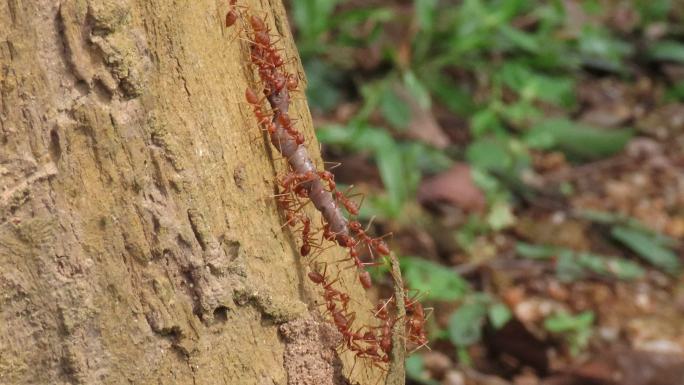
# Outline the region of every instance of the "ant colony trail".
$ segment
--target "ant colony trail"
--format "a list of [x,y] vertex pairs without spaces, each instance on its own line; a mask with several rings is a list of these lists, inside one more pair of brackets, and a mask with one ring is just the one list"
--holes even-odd
[[[284,61],[264,20],[237,5],[235,0],[229,0],[229,9],[225,18],[226,27],[236,28],[241,37],[248,42],[250,55],[247,60],[258,77],[258,89],[249,88],[245,89],[245,98],[258,122],[258,126],[269,135],[272,146],[288,161],[288,172],[277,180],[276,202],[285,215],[285,223],[300,240],[300,254],[307,259],[310,270],[306,276],[318,287],[325,306],[325,316],[343,337],[339,349],[351,351],[357,359],[365,360],[384,371],[391,371],[392,362],[399,354],[403,359],[405,346],[409,346],[414,351],[427,345],[424,309],[414,296],[407,295],[408,289],[403,288],[394,256],[382,238],[372,238],[358,221],[346,217],[343,210],[352,218],[359,213],[359,205],[337,189],[333,174],[326,170],[319,170],[310,158],[304,137],[288,114],[292,92],[298,89],[299,75],[287,72]],[[354,301],[329,271],[353,267],[360,284],[368,290],[373,284],[367,267],[391,263],[396,290],[389,299],[381,300],[371,312],[376,321],[374,325],[358,324],[355,313],[350,310],[350,302]],[[344,248],[348,256],[332,269],[325,263],[315,261],[326,245]],[[317,229],[303,209],[309,202],[321,213],[322,225]],[[397,341],[401,341],[401,352],[396,352]]]

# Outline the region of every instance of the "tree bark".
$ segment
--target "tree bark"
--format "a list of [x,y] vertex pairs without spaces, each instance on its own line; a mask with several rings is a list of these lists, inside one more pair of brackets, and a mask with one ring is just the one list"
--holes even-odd
[[[350,370],[352,359],[334,354],[335,339],[326,335],[326,326],[310,318],[317,298],[307,279],[293,236],[286,230],[273,198],[276,176],[285,167],[268,148],[242,95],[254,77],[245,60],[249,57],[246,43],[222,26],[227,1],[111,0],[0,0],[0,384],[266,384],[343,383],[340,373]],[[267,16],[275,33],[282,35],[287,57],[297,57],[281,1],[259,2],[255,0],[240,3]],[[294,103],[313,154],[319,155],[304,97]],[[352,276],[344,279],[356,298],[366,298]],[[355,378],[382,374],[356,368]],[[323,260],[341,259],[340,254],[327,252]],[[371,308],[366,301],[358,299],[354,306]]]

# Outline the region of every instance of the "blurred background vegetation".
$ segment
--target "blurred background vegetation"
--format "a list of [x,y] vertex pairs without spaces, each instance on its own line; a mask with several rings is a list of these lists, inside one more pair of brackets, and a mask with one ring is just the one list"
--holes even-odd
[[684,384],[684,283],[681,272],[684,232],[684,0],[587,0],[583,1],[485,0],[442,1],[438,0],[289,0],[288,5],[306,75],[308,99],[327,160],[343,164],[334,169],[337,179],[365,196],[361,218],[372,221],[377,234],[392,232],[391,245],[401,256],[407,282],[434,311],[430,319],[431,351],[423,348],[407,362],[412,384]]

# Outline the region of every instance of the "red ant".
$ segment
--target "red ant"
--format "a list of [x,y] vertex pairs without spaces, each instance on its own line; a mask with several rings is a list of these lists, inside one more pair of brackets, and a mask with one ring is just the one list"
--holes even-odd
[[310,231],[311,229],[310,227],[311,223],[309,216],[303,216],[301,219],[303,225],[302,232],[302,245],[300,249],[300,253],[302,256],[306,256],[310,253],[311,249]]
[[297,131],[288,115],[284,113],[279,113],[276,118],[277,121],[283,128],[295,141],[299,145],[303,144],[305,140],[302,134]]
[[329,190],[332,192],[336,190],[336,184],[334,180],[334,175],[329,171],[325,170],[323,171],[319,171],[318,174],[320,178],[328,183]]
[[352,215],[357,216],[359,213],[359,209],[358,205],[342,193],[338,191],[335,191],[334,194],[336,199],[342,203],[348,213]]
[[225,19],[225,25],[226,27],[230,27],[235,24],[238,18],[238,14],[235,9],[235,7],[237,0],[229,0],[229,3],[230,9],[227,13]]
[[390,254],[390,250],[386,243],[379,238],[375,238],[371,240],[371,247],[377,252],[381,255],[382,255],[386,256]]
[[254,91],[250,88],[247,88],[245,92],[245,97],[248,103],[252,106],[254,115],[257,117],[258,123],[259,126],[266,124],[266,130],[271,134],[275,133],[276,127],[271,121],[271,117],[262,111],[261,102]]
[[[267,24],[263,18],[253,15],[248,18],[236,6],[237,0],[228,0],[231,7],[226,15],[225,25],[229,27],[238,23],[249,30],[242,34],[249,41],[251,65],[256,69],[262,86],[264,95],[271,107],[267,109],[258,94],[250,89],[245,91],[245,98],[251,106],[260,126],[269,132],[272,142],[285,140],[288,144],[287,156],[291,171],[279,181],[278,186],[284,192],[277,196],[277,205],[283,209],[287,225],[301,232],[301,246],[299,251],[302,256],[309,257],[314,247],[320,248],[324,240],[329,240],[349,250],[349,257],[354,263],[360,284],[367,289],[372,286],[371,276],[365,267],[379,263],[365,263],[359,256],[359,243],[368,248],[372,258],[389,255],[390,249],[382,238],[372,238],[359,222],[346,220],[341,212],[342,208],[351,216],[358,216],[360,204],[338,190],[332,172],[298,167],[292,158],[290,142],[304,146],[304,137],[297,129],[293,121],[287,113],[290,101],[289,92],[298,89],[301,78],[284,70],[287,57],[275,45],[279,38],[271,35]],[[344,344],[356,357],[369,359],[376,365],[387,363],[392,347],[392,331],[397,321],[386,309],[391,300],[379,305],[374,315],[380,322],[379,326],[352,327],[357,315],[349,310],[350,296],[334,286],[340,279],[329,279],[326,264],[322,271],[313,269],[307,276],[313,283],[322,286],[326,309],[337,329],[344,336]],[[423,346],[428,343],[425,334],[425,311],[415,298],[407,297],[404,304],[407,310],[404,325],[409,342]],[[311,219],[301,209],[312,200],[323,213],[322,237],[318,245],[314,244],[318,232],[312,229]],[[316,186],[315,192],[309,197],[312,185]],[[335,215],[329,215],[328,210],[336,210]]]
[[316,178],[316,174],[312,171],[309,171],[303,174],[298,174],[291,172],[281,179],[280,184],[286,191],[292,191],[298,196],[305,198],[308,194],[308,192],[304,185],[304,184],[313,180]]
[[255,31],[266,31],[266,25],[262,18],[257,17],[259,16],[251,15],[249,20],[252,28]]
[[373,251],[380,255],[385,256],[389,255],[391,251],[387,245],[382,239],[385,236],[377,238],[372,238],[366,234],[366,230],[363,229],[361,224],[357,221],[350,221],[348,225],[349,229],[353,232],[357,234],[361,239],[368,247],[371,252],[371,255],[373,255]]
[[381,332],[380,334],[381,336],[379,343],[380,348],[386,355],[390,354],[392,347],[392,339],[391,341],[392,329],[396,321],[391,318],[387,309],[388,304],[394,301],[392,297],[391,299],[377,305],[376,310],[375,317],[382,321]]
[[407,296],[405,299],[405,305],[407,312],[407,316],[406,323],[408,331],[407,334],[408,340],[417,346],[413,351],[417,350],[424,346],[429,342],[426,335],[424,327],[426,318],[423,306],[416,298],[409,299]]

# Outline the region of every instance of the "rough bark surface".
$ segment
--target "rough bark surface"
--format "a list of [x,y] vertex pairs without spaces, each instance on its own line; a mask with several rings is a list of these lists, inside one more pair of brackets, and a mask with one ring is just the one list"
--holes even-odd
[[[285,363],[286,352],[304,350],[303,359],[315,353],[294,338],[299,334],[330,351],[329,337],[317,342],[311,321],[298,333],[298,320],[311,318],[313,297],[292,238],[284,229],[273,198],[275,176],[283,164],[274,161],[243,98],[247,83],[255,79],[244,62],[248,52],[245,44],[221,26],[227,1],[115,0],[0,0],[0,351],[0,384],[296,384],[286,368],[300,368],[308,363]],[[287,57],[297,57],[280,1],[247,1],[241,3],[268,15],[274,29],[285,36]],[[318,153],[305,101],[295,102],[312,152]],[[289,323],[287,339],[278,335],[278,325]],[[334,357],[327,360],[339,377],[339,364]],[[350,290],[363,297],[357,284],[349,283]]]

